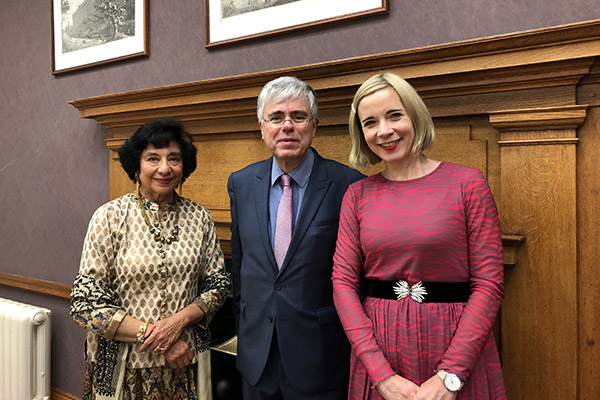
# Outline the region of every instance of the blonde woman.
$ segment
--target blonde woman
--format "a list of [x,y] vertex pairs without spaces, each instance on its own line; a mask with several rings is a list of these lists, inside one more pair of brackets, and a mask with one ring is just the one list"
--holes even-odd
[[[342,206],[333,274],[334,299],[337,310],[352,347],[349,399],[439,399],[481,400],[506,398],[500,363],[491,328],[503,297],[503,276],[502,249],[496,206],[485,177],[476,169],[430,159],[422,153],[434,142],[434,126],[426,106],[411,86],[397,75],[385,73],[371,77],[358,90],[353,100],[349,123],[352,142],[350,165],[360,168],[383,161],[385,167],[382,172],[352,184],[345,195]],[[360,301],[359,288],[362,278],[368,282],[369,291],[364,303]]]

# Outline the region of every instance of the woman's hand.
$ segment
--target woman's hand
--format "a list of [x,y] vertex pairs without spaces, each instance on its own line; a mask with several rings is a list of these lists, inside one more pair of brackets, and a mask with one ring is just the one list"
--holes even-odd
[[188,345],[185,341],[179,339],[166,351],[164,355],[168,363],[174,368],[182,368],[188,365],[192,362],[194,356],[194,352]]
[[142,352],[148,349],[159,353],[163,353],[168,350],[179,339],[182,332],[186,325],[182,319],[176,314],[175,315],[158,321],[154,324],[149,324],[146,333],[144,343],[140,346],[139,351]]
[[441,379],[436,375],[434,375],[426,381],[418,388],[417,392],[414,397],[414,400],[454,400],[457,396],[457,392],[452,392],[447,389]]
[[184,328],[189,325],[199,322],[205,318],[205,313],[197,304],[190,304],[177,313],[167,318],[160,320],[154,324],[149,324],[146,331],[144,343],[140,346],[139,351],[142,352],[148,349],[160,353],[164,353],[169,350],[172,345],[179,339]]
[[419,388],[419,386],[412,382],[398,375],[392,375],[379,383],[376,388],[384,398],[386,400],[413,400]]

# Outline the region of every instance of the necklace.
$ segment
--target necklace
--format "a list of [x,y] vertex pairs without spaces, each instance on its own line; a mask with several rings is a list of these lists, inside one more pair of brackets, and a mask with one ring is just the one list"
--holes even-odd
[[146,224],[150,229],[150,233],[152,234],[155,241],[161,244],[170,244],[178,240],[179,228],[178,222],[179,218],[178,196],[176,192],[174,192],[175,213],[175,217],[173,229],[171,235],[167,237],[162,236],[162,231],[158,223],[153,226],[147,214],[146,209],[143,203],[143,197],[141,196],[139,187],[138,185],[136,192],[136,198],[143,218]]

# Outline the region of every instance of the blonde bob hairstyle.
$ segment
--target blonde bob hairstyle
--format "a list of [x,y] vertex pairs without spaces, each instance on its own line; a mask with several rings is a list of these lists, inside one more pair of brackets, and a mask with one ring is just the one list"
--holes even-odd
[[358,112],[358,106],[364,98],[380,90],[390,87],[398,94],[407,113],[411,120],[415,134],[415,138],[412,150],[413,154],[418,154],[422,151],[428,149],[433,145],[435,133],[434,126],[431,116],[426,106],[413,87],[403,79],[394,73],[387,72],[372,76],[360,86],[355,95],[353,100],[349,117],[349,128],[352,145],[348,163],[355,169],[364,169],[381,161],[381,158],[372,152],[365,140]]

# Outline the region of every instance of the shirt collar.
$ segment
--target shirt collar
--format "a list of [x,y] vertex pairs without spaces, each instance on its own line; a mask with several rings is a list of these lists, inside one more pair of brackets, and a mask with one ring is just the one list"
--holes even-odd
[[[303,188],[307,183],[311,173],[314,162],[315,157],[312,149],[309,149],[307,156],[303,162],[297,167],[288,174],[299,187]],[[278,178],[285,173],[277,164],[273,159],[271,173],[271,185],[274,185]]]

